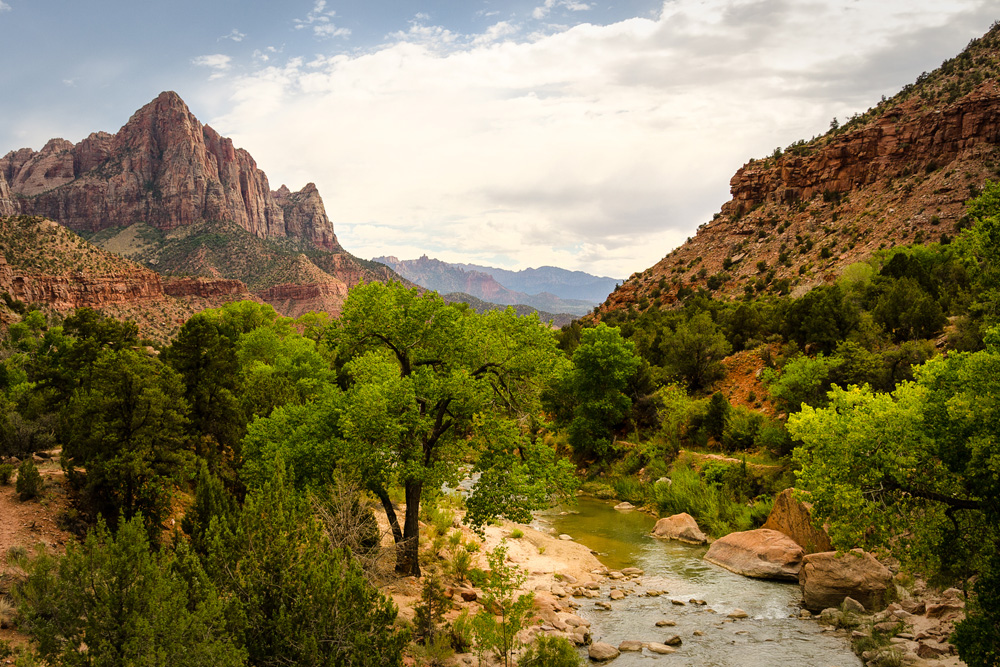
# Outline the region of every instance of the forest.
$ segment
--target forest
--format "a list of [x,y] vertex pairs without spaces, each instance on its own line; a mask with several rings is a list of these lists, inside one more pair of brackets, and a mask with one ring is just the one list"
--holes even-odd
[[[502,621],[489,614],[438,634],[434,574],[425,570],[429,552],[442,548],[422,530],[442,507],[459,502],[473,528],[503,517],[525,523],[533,512],[582,490],[650,508],[662,516],[688,511],[713,537],[762,525],[776,493],[790,486],[809,493],[817,523],[827,525],[834,546],[890,554],[927,580],[965,589],[968,613],[952,637],[965,663],[995,665],[1000,657],[1000,459],[996,425],[1000,422],[1000,185],[990,183],[969,203],[960,234],[947,242],[886,248],[801,297],[747,293],[743,299],[722,301],[690,290],[674,309],[629,309],[575,322],[555,333],[534,317],[519,317],[511,310],[480,315],[431,293],[378,282],[353,288],[338,319],[314,312],[292,320],[257,302],[236,302],[192,316],[168,344],[142,339],[136,325],[81,308],[65,318],[4,298],[20,315],[0,339],[0,460],[0,482],[12,481],[23,502],[38,502],[42,486],[31,454],[58,448],[74,503],[59,520],[78,536],[61,555],[22,548],[8,555],[22,574],[3,585],[16,604],[16,625],[33,640],[33,649],[17,653],[17,665],[398,665],[430,643],[471,643],[508,661],[514,646]],[[393,603],[378,589],[366,556],[379,547],[375,512],[383,513],[391,535],[396,576],[424,576],[426,597],[415,624],[400,623]],[[735,400],[720,390],[727,357],[754,354],[765,390]],[[501,554],[490,554],[491,569],[474,574],[496,595],[497,609],[524,616]],[[523,653],[520,664],[577,664],[565,646],[542,642]],[[444,492],[472,473],[481,476],[465,499]],[[742,464],[697,461],[706,452],[738,459]]]

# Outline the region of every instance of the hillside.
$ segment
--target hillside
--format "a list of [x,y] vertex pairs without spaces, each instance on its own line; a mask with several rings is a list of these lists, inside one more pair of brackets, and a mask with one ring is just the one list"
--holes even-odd
[[91,239],[95,245],[137,261],[161,274],[238,280],[291,316],[314,308],[337,312],[348,289],[361,281],[400,279],[383,266],[355,258],[340,246],[317,188],[311,182],[295,193],[283,185],[272,192],[267,177],[248,153],[197,120],[177,94],[165,92],[136,112],[116,134],[96,132],[77,144],[52,138],[39,152],[26,148],[7,153],[0,161],[0,215],[22,214],[49,218]]
[[[447,263],[424,255],[416,260],[403,260],[390,256],[380,257],[372,260],[390,267],[408,280],[440,293],[464,293],[481,300],[500,305],[526,305],[539,310],[554,313],[562,313],[579,316],[587,313],[608,294],[613,285],[596,300],[566,299],[549,292],[527,293],[512,289],[489,273],[493,271],[504,275],[517,273],[483,267],[465,268],[472,266]],[[560,276],[567,282],[571,282],[575,273],[557,269],[571,278]],[[577,271],[580,275],[582,285],[594,277]]]
[[633,275],[606,300],[599,311],[667,307],[700,288],[731,299],[750,293],[804,293],[814,286],[833,281],[847,265],[866,259],[878,249],[911,243],[948,242],[963,225],[963,201],[976,194],[986,180],[1000,175],[1000,85],[1000,27],[995,27],[960,54],[892,97],[810,141],[798,141],[764,159],[749,160],[731,179],[732,199],[689,240],[652,267]]
[[230,301],[254,298],[241,281],[203,278],[166,279],[149,269],[95,246],[56,223],[39,217],[0,217],[0,291],[5,297],[0,306],[0,325],[16,320],[14,309],[34,305],[56,312],[65,313],[80,307],[90,307],[115,317],[135,321],[145,336],[164,340],[190,315],[203,309]]

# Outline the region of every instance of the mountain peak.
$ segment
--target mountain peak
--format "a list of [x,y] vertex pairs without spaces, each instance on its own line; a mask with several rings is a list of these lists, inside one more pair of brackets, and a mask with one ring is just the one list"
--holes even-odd
[[47,217],[78,231],[99,231],[111,227],[125,227],[140,221],[164,231],[205,221],[230,221],[261,238],[298,237],[324,250],[340,249],[316,186],[311,183],[297,193],[272,193],[265,175],[246,151],[235,148],[232,141],[199,122],[176,92],[166,90],[134,113],[117,134],[95,133],[75,145],[60,139],[50,140],[40,152],[25,149],[9,153],[0,162],[12,199],[22,213]]

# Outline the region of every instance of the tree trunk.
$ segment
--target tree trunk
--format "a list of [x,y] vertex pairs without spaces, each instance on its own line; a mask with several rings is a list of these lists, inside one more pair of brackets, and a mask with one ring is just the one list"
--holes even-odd
[[404,576],[412,576],[419,577],[421,573],[418,558],[419,536],[419,509],[422,490],[422,482],[409,481],[404,484],[406,504],[402,543],[397,543],[397,555],[396,572]]

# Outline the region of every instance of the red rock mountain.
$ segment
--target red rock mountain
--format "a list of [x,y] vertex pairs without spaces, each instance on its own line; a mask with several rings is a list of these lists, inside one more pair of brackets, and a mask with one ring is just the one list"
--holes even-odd
[[[75,145],[63,139],[51,139],[41,150],[19,149],[0,158],[0,216],[27,215],[53,220],[86,237],[102,249],[125,256],[165,276],[206,276],[213,287],[183,282],[169,289],[249,290],[290,316],[313,308],[337,313],[350,287],[364,281],[400,279],[391,269],[350,256],[339,244],[316,186],[310,183],[296,193],[283,185],[274,192],[251,155],[197,120],[176,93],[166,91],[134,114],[115,135],[97,131]],[[241,282],[239,288],[225,287],[224,280]]]
[[[133,115],[116,135],[97,131],[76,145],[62,139],[52,139],[39,151],[24,149],[10,152],[0,160],[0,179],[6,181],[19,213],[42,216],[59,222],[76,231],[96,232],[111,227],[124,227],[141,220],[160,230],[170,230],[202,220],[228,220],[261,238],[298,237],[311,241],[318,249],[340,249],[316,187],[311,183],[295,194],[284,187],[272,193],[266,176],[248,153],[197,120],[176,93],[166,91]],[[0,189],[0,211],[10,196]]]
[[669,307],[681,295],[704,287],[718,296],[734,297],[749,292],[803,293],[815,285],[834,280],[845,267],[891,245],[945,240],[954,235],[964,213],[964,202],[988,180],[1000,176],[1000,28],[996,26],[960,54],[898,93],[822,136],[795,143],[765,159],[751,160],[731,178],[732,199],[690,239],[651,268],[633,275],[608,298],[601,310]]

